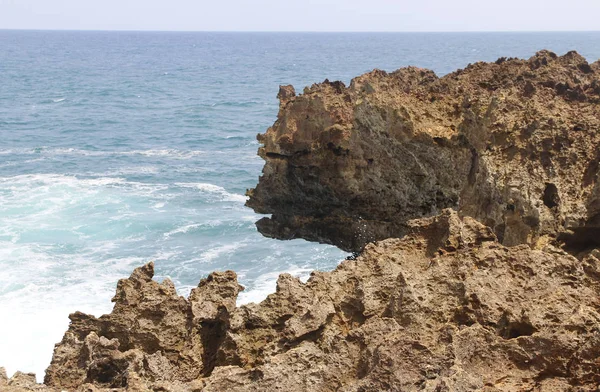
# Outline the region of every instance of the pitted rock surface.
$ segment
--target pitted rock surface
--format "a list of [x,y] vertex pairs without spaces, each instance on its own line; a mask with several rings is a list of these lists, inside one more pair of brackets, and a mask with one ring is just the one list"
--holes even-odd
[[594,251],[581,260],[551,245],[535,250],[526,245],[506,247],[498,242],[492,229],[470,218],[460,218],[456,212],[447,208],[440,215],[408,222],[408,233],[403,239],[390,239],[367,245],[363,253],[354,260],[345,260],[333,272],[314,272],[306,283],[286,274],[280,276],[276,291],[261,303],[233,307],[239,288],[234,273],[216,273],[200,283],[187,300],[176,295],[170,282],[153,282],[151,263],[135,271],[130,278],[119,282],[113,313],[99,318],[77,314],[71,316],[72,323],[62,342],[57,345],[45,384],[58,390],[97,391],[489,391],[596,391],[600,382],[600,252]]
[[273,215],[258,222],[257,227],[264,235],[281,239],[301,238],[333,244],[348,251],[359,251],[370,241],[400,237],[406,233],[406,222],[411,219],[435,215],[445,208],[453,208],[490,226],[504,245],[533,244],[559,240],[576,252],[600,244],[600,63],[589,64],[574,51],[560,57],[548,51],[541,51],[528,60],[502,58],[494,63],[476,63],[438,79],[432,71],[411,67],[389,73],[377,70],[353,79],[347,88],[341,81],[315,84],[297,96],[291,86],[283,86],[278,96],[281,101],[278,118],[274,125],[258,138],[263,145],[258,153],[266,162],[257,187],[249,192],[248,205],[258,212]]

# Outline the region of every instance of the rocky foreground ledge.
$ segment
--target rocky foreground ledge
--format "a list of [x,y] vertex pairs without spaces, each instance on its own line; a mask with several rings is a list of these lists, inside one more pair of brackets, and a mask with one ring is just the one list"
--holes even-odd
[[153,263],[135,270],[130,278],[119,281],[113,313],[99,318],[79,313],[71,315],[71,325],[55,352],[43,386],[34,386],[34,379],[19,374],[11,381],[0,378],[0,390],[7,391],[279,391],[596,391],[600,381],[600,251],[595,251],[580,260],[551,245],[535,251],[526,245],[506,247],[499,243],[491,229],[468,217],[461,219],[455,211],[445,209],[439,216],[407,222],[408,236],[369,244],[358,258],[342,262],[334,272],[314,272],[306,284],[285,273],[277,281],[277,291],[259,304],[234,307],[239,288],[234,272],[212,273],[186,299],[177,295],[171,281],[153,282]]
[[259,152],[267,161],[257,189],[250,191],[249,206],[274,215],[258,224],[262,233],[279,238],[301,237],[334,244],[361,254],[343,262],[333,272],[314,272],[306,283],[284,273],[278,280],[276,292],[261,303],[235,307],[241,287],[234,272],[216,272],[201,281],[187,298],[178,296],[172,281],[154,282],[151,262],[118,283],[112,313],[98,318],[80,313],[70,315],[71,325],[56,349],[42,386],[35,383],[34,375],[18,373],[9,380],[0,367],[0,392],[249,391],[598,391],[600,380],[600,63],[590,65],[573,51],[562,57],[543,51],[528,60],[501,59],[492,64],[479,63],[440,79],[429,71],[409,67],[389,74],[378,70],[354,79],[349,88],[338,82],[315,85],[297,97],[291,87],[281,87],[279,120],[259,139],[264,143]]

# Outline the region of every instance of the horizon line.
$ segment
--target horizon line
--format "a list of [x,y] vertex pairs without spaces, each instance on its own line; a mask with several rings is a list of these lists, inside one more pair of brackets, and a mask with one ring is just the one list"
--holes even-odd
[[154,33],[278,33],[282,34],[289,33],[296,34],[300,33],[317,34],[367,34],[371,33],[382,34],[441,34],[455,33],[466,34],[489,33],[600,33],[600,30],[465,30],[461,31],[457,30],[452,30],[408,31],[386,31],[382,30],[356,31],[341,31],[327,30],[323,31],[315,30],[166,30],[144,29],[66,29],[26,28],[0,28],[0,31],[22,31],[45,32],[127,32]]

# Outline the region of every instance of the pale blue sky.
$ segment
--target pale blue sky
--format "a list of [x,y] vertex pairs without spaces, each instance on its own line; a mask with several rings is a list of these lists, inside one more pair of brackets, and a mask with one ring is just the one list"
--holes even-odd
[[600,0],[417,0],[403,1],[395,0],[170,0],[0,0],[0,29],[73,29],[96,30],[173,30],[196,31],[529,31],[600,30]]

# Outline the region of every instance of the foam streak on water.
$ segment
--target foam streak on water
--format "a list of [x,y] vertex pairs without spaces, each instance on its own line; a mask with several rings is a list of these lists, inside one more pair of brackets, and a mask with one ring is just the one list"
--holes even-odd
[[264,162],[256,155],[258,144],[254,136],[272,124],[279,108],[275,97],[280,84],[294,83],[297,90],[324,79],[349,81],[352,77],[377,67],[390,71],[405,65],[425,66],[443,74],[479,60],[492,61],[501,56],[528,57],[543,47],[561,53],[575,49],[592,61],[600,57],[600,33],[518,34],[294,34],[37,32],[0,31],[0,320],[0,366],[13,370],[36,371],[40,379],[51,357],[53,345],[60,340],[68,324],[68,314],[77,310],[99,315],[110,311],[116,282],[147,261],[156,261],[157,280],[169,276],[183,296],[212,270],[234,269],[247,289],[240,295],[239,303],[259,301],[274,290],[278,273],[289,272],[305,280],[313,269],[330,270],[346,255],[333,247],[299,241],[282,242],[261,237],[253,224],[260,217],[244,206],[246,189],[255,185]]

